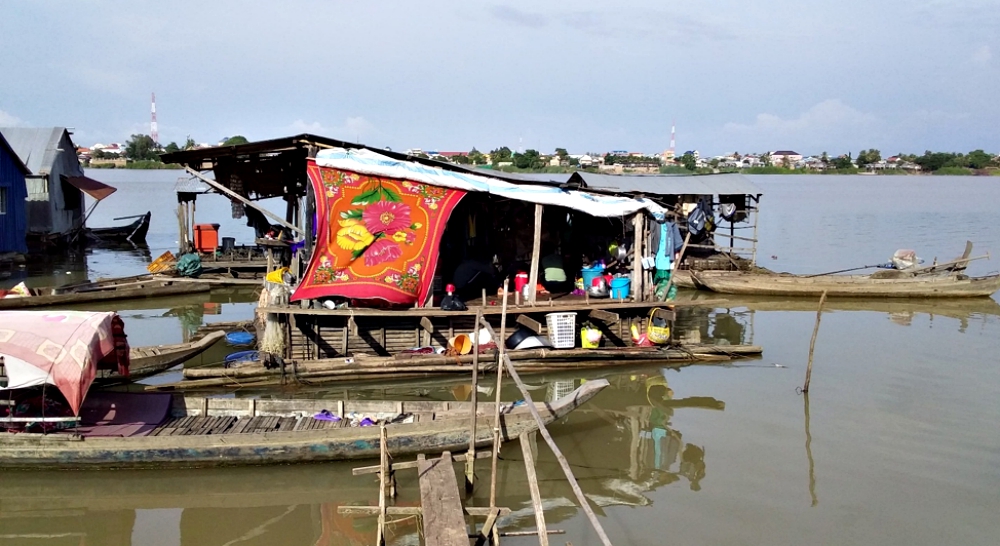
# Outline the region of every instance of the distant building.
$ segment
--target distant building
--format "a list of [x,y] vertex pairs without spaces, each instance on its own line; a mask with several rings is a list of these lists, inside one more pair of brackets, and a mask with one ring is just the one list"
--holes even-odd
[[15,253],[22,254],[27,252],[26,241],[26,205],[27,191],[25,178],[29,171],[20,158],[0,133],[0,256],[9,253]]
[[68,130],[62,127],[42,128],[19,128],[0,128],[0,132],[28,170],[25,180],[27,190],[26,215],[27,227],[26,238],[29,246],[42,246],[59,245],[69,242],[73,233],[84,227],[84,205],[83,190],[99,199],[108,196],[114,189],[85,176]]
[[784,150],[780,150],[769,153],[772,165],[781,166],[786,162],[793,167],[804,158],[802,155],[794,151]]

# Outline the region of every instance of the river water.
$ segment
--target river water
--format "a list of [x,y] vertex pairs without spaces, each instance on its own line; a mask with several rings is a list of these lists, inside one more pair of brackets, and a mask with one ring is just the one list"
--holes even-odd
[[[684,311],[678,330],[689,339],[755,343],[764,346],[764,358],[727,366],[694,366],[676,369],[643,368],[623,371],[528,378],[536,400],[549,399],[589,378],[607,377],[612,385],[586,406],[550,428],[614,544],[880,544],[885,545],[996,544],[1000,538],[1000,440],[996,424],[1000,419],[1000,305],[993,299],[974,302],[828,302],[817,341],[810,397],[795,393],[803,380],[817,302],[743,297],[721,309]],[[338,516],[337,505],[376,503],[377,481],[350,475],[354,463],[240,469],[115,472],[0,472],[0,544],[271,545],[354,545],[374,542],[375,519]],[[759,262],[770,269],[814,273],[886,261],[897,248],[914,248],[922,258],[944,260],[960,254],[967,239],[975,244],[974,254],[1000,251],[1000,179],[971,177],[752,176],[763,191]],[[119,192],[97,207],[90,225],[110,225],[112,218],[154,210],[149,254],[94,250],[73,259],[40,264],[22,273],[36,283],[140,273],[151,257],[176,248],[173,184],[178,172],[91,171],[87,174],[119,187]],[[253,307],[249,297],[234,294],[194,300],[167,300],[155,309],[121,309],[133,345],[179,342],[184,332],[204,322],[250,318]],[[552,543],[598,544],[548,448],[540,444],[537,468],[549,528],[567,531]],[[520,447],[505,445],[499,471],[498,503],[515,511],[500,523],[505,531],[534,528]],[[467,394],[458,383],[338,386],[294,395],[458,399]],[[214,195],[199,200],[198,218],[222,224],[223,234],[247,243],[249,229],[230,217],[228,201]],[[418,544],[418,523],[411,518],[392,523],[391,544]],[[400,506],[419,503],[415,472],[400,471]],[[480,462],[475,502],[488,503],[489,463]],[[982,275],[1000,269],[993,260],[972,262],[968,272]],[[217,361],[226,351],[218,347],[200,362]],[[537,538],[507,538],[506,543],[532,544]],[[519,398],[508,385],[505,399]]]

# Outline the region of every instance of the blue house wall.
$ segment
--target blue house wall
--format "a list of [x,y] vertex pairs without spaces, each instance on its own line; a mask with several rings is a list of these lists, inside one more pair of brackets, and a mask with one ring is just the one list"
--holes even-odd
[[26,204],[27,192],[25,178],[25,167],[0,134],[0,195],[0,241],[0,253],[16,252],[21,253],[27,253],[26,240],[25,241],[27,227],[26,216]]

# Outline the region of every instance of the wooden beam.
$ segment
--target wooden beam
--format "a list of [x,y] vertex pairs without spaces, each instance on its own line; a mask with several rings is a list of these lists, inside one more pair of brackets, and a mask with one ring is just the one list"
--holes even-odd
[[475,477],[474,472],[476,453],[475,447],[478,411],[478,386],[479,364],[479,323],[482,319],[482,312],[476,314],[476,320],[474,324],[473,341],[473,360],[472,373],[471,404],[471,422],[469,442],[469,447],[466,460],[465,477],[466,475],[465,486],[467,493],[473,492]]
[[527,303],[533,306],[536,301],[536,293],[538,281],[540,254],[541,234],[543,211],[543,205],[535,204],[534,226],[534,230],[531,265],[529,277],[529,299]]
[[535,332],[537,334],[541,333],[542,329],[541,323],[533,319],[526,315],[522,314],[517,317],[516,323],[524,326]]
[[433,334],[435,330],[433,323],[428,316],[424,316],[420,319],[419,323],[422,328],[430,334]]
[[488,540],[494,529],[495,524],[500,511],[499,509],[494,507],[490,509],[490,513],[478,534],[473,538],[477,538],[476,545],[479,546],[484,546]]
[[520,441],[533,507],[535,514],[538,538],[540,542],[540,546],[548,546],[549,543],[547,530],[537,477],[535,471],[535,462],[527,432],[520,435]]
[[[352,475],[356,476],[368,474],[377,474],[380,470],[380,465],[374,465],[355,468],[352,471]],[[392,471],[417,468],[417,460],[409,461],[390,463],[390,467]],[[458,462],[466,461],[468,455],[464,454],[453,455],[453,461]],[[491,456],[490,452],[480,451],[476,453],[476,459],[487,458]]]
[[287,222],[269,211],[227,188],[221,184],[204,176],[199,172],[189,167],[184,167],[188,172],[199,179],[220,192],[247,205],[259,211],[279,224],[303,235],[302,229]]
[[[377,516],[380,509],[376,506],[340,506],[338,509],[338,514],[345,515],[370,516]],[[400,507],[390,506],[385,509],[388,516],[406,516],[421,515],[422,511],[420,507]],[[464,507],[463,511],[466,515],[474,517],[488,517],[492,510],[487,507]],[[500,516],[504,516],[512,514],[510,508],[504,507],[495,507],[495,510],[499,510]]]
[[616,313],[605,311],[598,309],[594,309],[589,312],[589,317],[602,322],[608,325],[614,324],[620,322],[620,316]]
[[419,480],[425,544],[439,546],[469,546],[468,534],[455,474],[450,453],[446,452],[438,459],[427,459],[418,461]]

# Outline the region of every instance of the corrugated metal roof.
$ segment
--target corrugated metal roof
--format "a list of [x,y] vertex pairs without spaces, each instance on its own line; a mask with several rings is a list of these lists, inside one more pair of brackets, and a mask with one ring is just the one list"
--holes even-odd
[[10,154],[11,160],[16,167],[24,174],[30,174],[27,168],[21,160],[19,155],[14,150],[7,141],[0,129],[0,147],[6,150]]
[[[62,127],[38,128],[8,127],[10,128],[0,128],[0,133],[2,133],[11,147],[32,174],[36,175],[49,173],[58,156],[60,141],[66,129]],[[75,155],[77,150],[64,150]]]
[[610,175],[577,171],[571,178],[571,182],[581,183],[587,188],[597,190],[627,193],[640,193],[662,195],[763,195],[762,190],[747,179],[744,175],[732,173],[697,175]]

